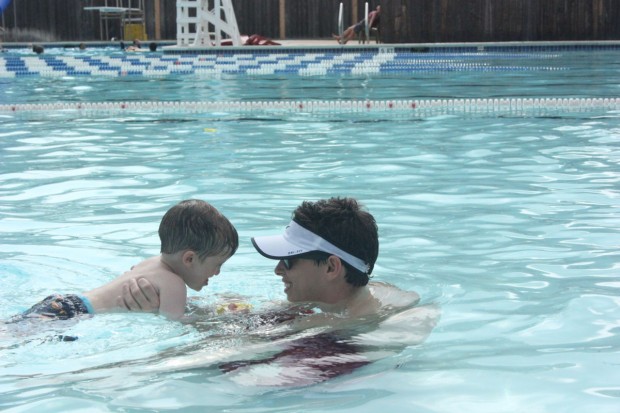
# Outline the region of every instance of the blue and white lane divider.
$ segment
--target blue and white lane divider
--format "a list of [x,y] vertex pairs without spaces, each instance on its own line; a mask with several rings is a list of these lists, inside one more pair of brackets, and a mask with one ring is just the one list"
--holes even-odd
[[78,114],[82,116],[97,116],[101,114],[164,113],[237,114],[257,113],[290,114],[300,113],[332,115],[349,113],[356,114],[376,113],[400,115],[426,116],[439,115],[505,115],[526,116],[531,115],[594,112],[616,112],[620,117],[620,97],[564,98],[547,97],[535,98],[506,98],[437,99],[401,100],[302,100],[246,101],[141,101],[115,102],[66,102],[35,104],[0,104],[0,117],[21,114],[27,115],[39,113],[66,114]]
[[[501,71],[564,70],[563,66],[553,66],[553,59],[537,56],[521,56],[521,60],[504,59],[482,55],[476,57],[448,55],[429,55],[417,53],[393,52],[347,52],[345,53],[314,53],[294,54],[281,53],[243,54],[163,55],[146,53],[106,55],[55,55],[25,56],[8,54],[4,56],[0,55],[0,78],[35,76],[46,77],[83,76],[99,76],[112,77],[135,76],[200,75],[204,76],[241,75],[252,76],[290,74],[304,76],[336,74],[370,74],[407,72],[474,71]],[[527,62],[531,58],[536,62]]]

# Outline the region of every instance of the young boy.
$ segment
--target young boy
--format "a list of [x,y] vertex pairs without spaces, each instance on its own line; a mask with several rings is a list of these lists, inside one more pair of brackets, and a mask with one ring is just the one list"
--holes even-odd
[[199,292],[207,284],[209,279],[220,272],[221,267],[238,249],[238,233],[229,220],[208,203],[200,200],[193,199],[183,201],[171,208],[163,217],[159,229],[159,235],[161,242],[161,255],[143,261],[109,283],[79,295],[51,295],[22,314],[14,317],[9,322],[32,318],[67,319],[82,314],[89,314],[124,311],[119,305],[123,284],[132,279],[146,278],[158,292],[160,297],[159,313],[174,321],[184,316],[187,294],[187,287]]

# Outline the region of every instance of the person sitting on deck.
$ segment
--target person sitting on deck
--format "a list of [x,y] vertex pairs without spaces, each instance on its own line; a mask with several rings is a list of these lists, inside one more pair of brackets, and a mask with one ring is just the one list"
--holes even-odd
[[254,35],[251,35],[245,40],[244,45],[254,45],[252,46],[258,45],[262,46],[267,45],[280,45],[280,43],[278,43],[270,39],[257,34],[252,34]]
[[[365,19],[363,19],[355,24],[350,26],[346,29],[344,31],[341,36],[335,34],[331,35],[341,44],[346,44],[347,42],[355,37],[355,35],[359,35],[365,28]],[[379,29],[380,17],[380,6],[377,6],[376,10],[371,11],[368,15],[368,25],[369,29],[375,28]]]
[[[242,45],[249,46],[272,46],[270,45],[278,46],[282,44],[276,42],[271,39],[257,34],[254,34],[249,36],[245,35],[241,35]],[[221,41],[221,46],[233,46],[233,43],[232,39],[226,39]]]

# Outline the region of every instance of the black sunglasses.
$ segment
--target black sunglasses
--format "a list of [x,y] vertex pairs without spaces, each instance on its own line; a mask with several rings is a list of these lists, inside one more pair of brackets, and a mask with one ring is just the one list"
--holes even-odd
[[280,259],[287,270],[291,270],[292,267],[295,260],[300,259],[309,259],[317,261],[325,261],[331,254],[321,251],[314,251],[303,254],[290,258],[286,258]]

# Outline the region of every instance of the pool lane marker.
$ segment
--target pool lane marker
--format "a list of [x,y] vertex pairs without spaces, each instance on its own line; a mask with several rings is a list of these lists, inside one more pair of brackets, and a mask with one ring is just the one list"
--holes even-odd
[[398,100],[340,100],[242,101],[138,101],[116,102],[69,102],[22,104],[8,104],[0,105],[0,114],[7,113],[66,112],[78,112],[82,114],[103,112],[108,113],[141,112],[176,113],[180,112],[195,113],[259,113],[264,112],[321,114],[322,113],[361,113],[376,112],[413,113],[427,115],[452,114],[518,114],[598,111],[620,111],[620,97],[600,98],[560,98],[544,97],[542,98],[487,98],[444,99]]
[[224,75],[259,76],[279,74],[306,76],[322,76],[330,74],[347,74],[360,75],[388,73],[463,71],[471,72],[504,71],[547,71],[568,70],[559,62],[554,60],[557,56],[526,54],[521,55],[480,53],[476,54],[449,54],[443,53],[423,54],[384,48],[388,51],[375,53],[369,51],[319,52],[260,54],[187,55],[172,54],[156,55],[144,54],[80,55],[70,56],[47,54],[39,56],[15,55],[0,56],[0,78],[9,78],[27,76],[51,77],[84,76],[120,77],[133,76],[162,77],[173,75],[193,75],[217,77]]

